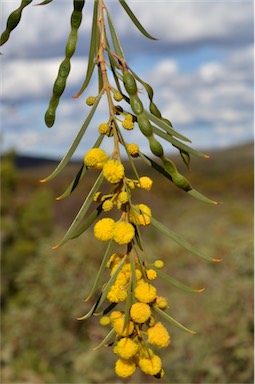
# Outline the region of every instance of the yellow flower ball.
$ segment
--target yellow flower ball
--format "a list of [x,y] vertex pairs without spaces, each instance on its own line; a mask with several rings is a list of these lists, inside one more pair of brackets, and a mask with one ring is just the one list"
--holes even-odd
[[154,263],[154,267],[156,267],[158,269],[162,269],[164,266],[164,262],[161,260],[156,260]]
[[108,301],[112,302],[113,303],[117,303],[125,301],[127,297],[127,289],[126,289],[122,286],[117,285],[119,284],[113,284],[108,293],[107,296]]
[[106,316],[102,316],[99,321],[100,325],[105,326],[109,325],[111,321],[110,322],[110,317]]
[[140,225],[144,226],[150,224],[151,220],[151,210],[147,205],[143,204],[139,204],[135,206],[141,211],[140,213],[133,209],[130,212],[130,221],[137,225]]
[[92,106],[95,102],[96,101],[96,97],[94,96],[90,96],[86,99],[86,103],[88,106]]
[[108,199],[104,201],[102,205],[102,208],[104,212],[106,212],[110,211],[113,207],[114,204],[113,203],[111,200]]
[[132,130],[134,128],[134,124],[133,121],[132,121],[125,119],[124,121],[123,119],[122,126],[122,127],[126,129],[127,130]]
[[103,218],[96,223],[94,227],[94,235],[98,240],[107,241],[111,239],[112,239],[114,230],[115,224],[114,220],[110,218]]
[[130,376],[135,372],[136,368],[136,367],[135,363],[131,360],[126,360],[121,358],[116,361],[115,368],[115,373],[119,376],[125,378]]
[[114,348],[114,353],[115,353],[124,359],[129,359],[135,355],[138,351],[138,344],[134,341],[129,338],[128,338],[124,337],[126,338],[121,338],[117,345]]
[[138,145],[134,143],[129,144],[127,146],[127,150],[130,155],[134,157],[137,157],[139,154],[139,150],[140,150]]
[[149,305],[145,303],[139,302],[132,304],[130,311],[130,315],[133,321],[137,323],[143,323],[147,321],[151,315],[151,309]]
[[152,179],[146,176],[144,176],[139,178],[139,187],[141,188],[149,191],[151,188],[153,183]]
[[113,160],[109,160],[104,164],[103,169],[103,174],[106,179],[111,183],[118,183],[124,176],[124,166],[117,160],[111,159]]
[[106,266],[108,267],[106,268],[112,268],[120,263],[124,255],[119,253],[115,253],[111,255],[108,261]]
[[116,91],[115,93],[114,91],[114,96],[113,96],[116,101],[121,101],[123,98],[122,94],[118,91]]
[[99,133],[103,134],[107,134],[109,130],[109,126],[108,123],[103,123],[99,125],[98,129]]
[[111,319],[112,324],[114,329],[117,334],[117,335],[127,337],[133,333],[134,329],[134,324],[132,321],[128,321],[126,328],[123,331],[124,321],[124,317],[120,317],[122,318]]
[[123,222],[116,222],[114,227],[113,234],[113,238],[115,241],[116,242],[121,245],[130,243],[133,238],[135,234],[135,231],[133,225],[129,223],[125,222],[121,221]]
[[102,169],[105,163],[106,163],[108,159],[108,155],[102,149],[98,148],[92,148],[92,149],[88,151],[84,157],[84,163],[86,167],[94,169]]
[[125,116],[125,120],[132,121],[133,121],[133,117],[132,114],[128,114]]
[[135,289],[135,296],[138,301],[145,303],[150,303],[154,301],[156,297],[156,288],[150,284],[148,283],[140,283]]
[[158,296],[156,299],[156,303],[155,303],[157,307],[163,310],[165,310],[168,306],[168,302],[166,298],[161,296]]
[[123,313],[119,311],[113,311],[110,316],[110,318],[113,325],[113,322],[117,319],[119,319],[123,317]]
[[124,191],[123,191],[119,193],[118,196],[118,202],[119,200],[122,204],[126,204],[124,203],[128,202],[129,198],[128,197],[128,193]]
[[147,278],[150,280],[152,280],[156,279],[157,275],[157,272],[156,271],[152,269],[148,269],[146,272]]
[[168,346],[170,342],[170,338],[169,334],[167,330],[161,322],[157,322],[154,326],[148,329],[147,333],[148,337],[148,341],[150,344],[155,345],[160,348],[163,348]]
[[162,367],[162,363],[160,357],[156,355],[154,355],[150,358],[142,358],[140,359],[138,364],[141,370],[145,373],[152,376],[156,375],[160,372]]

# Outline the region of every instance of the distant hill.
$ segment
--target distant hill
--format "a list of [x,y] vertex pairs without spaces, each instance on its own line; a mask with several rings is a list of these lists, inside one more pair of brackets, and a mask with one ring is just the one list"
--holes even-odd
[[[224,158],[235,159],[245,157],[245,158],[250,157],[250,159],[253,157],[254,151],[253,143],[248,143],[240,146],[210,151],[210,157],[213,159],[219,158],[223,159]],[[48,158],[32,156],[21,155],[17,155],[15,159],[15,164],[18,169],[32,168],[50,165],[54,166],[54,165],[58,164],[60,160]],[[82,161],[82,159],[78,160],[74,160],[70,162],[73,164],[80,164]],[[177,155],[171,155],[171,159],[177,157]],[[194,158],[192,156],[192,161]],[[179,155],[178,158],[179,160]]]

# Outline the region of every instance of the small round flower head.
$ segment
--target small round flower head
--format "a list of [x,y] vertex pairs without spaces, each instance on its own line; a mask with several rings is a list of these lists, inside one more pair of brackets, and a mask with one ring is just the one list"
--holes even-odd
[[156,288],[150,284],[148,283],[140,283],[135,289],[135,296],[138,301],[145,303],[150,303],[154,301],[156,297]]
[[129,338],[125,337],[126,338],[121,338],[117,345],[114,348],[114,353],[115,353],[124,359],[129,359],[135,355],[138,351],[138,344]]
[[108,293],[107,296],[108,301],[112,302],[113,303],[117,303],[125,301],[127,297],[127,289],[124,289],[124,287],[117,284],[113,284]]
[[141,302],[137,302],[132,305],[130,311],[130,315],[133,321],[137,323],[143,323],[147,321],[151,315],[151,309],[149,305]]
[[153,181],[152,180],[152,179],[146,176],[143,176],[139,178],[139,187],[141,188],[149,191],[151,189]]
[[97,169],[102,169],[105,163],[106,163],[108,159],[108,155],[102,149],[98,148],[92,148],[92,149],[88,151],[84,157],[84,163],[88,168]]
[[156,299],[156,303],[155,303],[157,307],[163,310],[165,310],[168,306],[168,302],[166,298],[161,296],[158,296]]
[[136,365],[135,364],[132,360],[128,360],[120,358],[120,359],[117,360],[115,366],[115,373],[119,376],[125,378],[130,376],[134,373],[136,369]]
[[125,116],[125,120],[132,121],[133,121],[133,117],[132,114],[128,114]]
[[164,266],[164,262],[161,260],[156,260],[154,263],[154,267],[158,269],[162,269]]
[[108,199],[104,201],[102,205],[102,207],[103,211],[107,212],[110,211],[113,207],[113,202],[110,200]]
[[160,372],[153,376],[156,377],[154,378],[161,379],[163,376],[164,378],[165,373],[163,369],[162,369],[159,371]]
[[130,221],[138,225],[142,225],[144,226],[150,224],[151,219],[151,210],[147,205],[143,204],[139,204],[135,206],[141,211],[140,213],[134,210],[131,210],[130,213]]
[[116,91],[115,93],[114,91],[114,96],[113,96],[116,101],[121,101],[123,98],[122,94],[118,91]]
[[128,321],[126,328],[123,331],[124,321],[124,317],[120,317],[122,318],[118,318],[111,320],[114,329],[117,334],[117,335],[127,337],[133,333],[134,329],[134,324],[132,321]]
[[124,166],[117,160],[111,159],[113,160],[109,160],[104,164],[103,169],[103,174],[106,179],[111,183],[118,183],[124,176]]
[[110,319],[112,323],[112,325],[114,321],[123,317],[123,313],[119,311],[113,311],[110,316]]
[[121,245],[130,243],[133,238],[135,234],[135,231],[133,225],[129,223],[125,222],[116,222],[114,227],[113,234],[113,238],[115,241],[116,242]]
[[123,128],[127,130],[132,130],[134,128],[134,124],[133,121],[132,121],[125,119],[124,121],[123,119],[122,126]]
[[128,193],[124,191],[123,191],[119,193],[118,196],[118,202],[119,200],[122,204],[126,204],[124,203],[128,202],[129,198],[128,200]]
[[103,123],[99,125],[98,129],[99,133],[103,134],[107,134],[109,130],[109,126],[108,123]]
[[160,357],[156,355],[154,355],[150,358],[142,358],[140,359],[138,364],[141,370],[145,373],[153,376],[159,373],[162,367],[162,363]]
[[113,219],[109,218],[103,218],[96,223],[94,227],[94,234],[95,236],[98,240],[107,241],[111,239],[112,239],[114,230],[115,222]]
[[106,268],[112,268],[120,263],[123,257],[123,255],[119,253],[115,253],[111,255],[108,261],[106,266],[108,267]]
[[92,96],[90,96],[86,99],[86,104],[89,106],[95,105],[94,104],[96,100],[96,97]]
[[129,144],[127,146],[127,150],[129,154],[133,157],[137,157],[139,154],[139,150],[140,150],[138,145],[134,143]]
[[110,317],[106,316],[102,316],[99,321],[100,325],[105,326],[109,325],[111,321],[110,322]]
[[163,348],[168,346],[170,342],[170,337],[168,332],[164,326],[161,322],[157,322],[153,327],[149,328],[147,332],[148,338],[148,342],[151,344],[156,346],[160,348]]
[[149,280],[153,280],[156,279],[157,275],[157,272],[153,269],[148,269],[146,272],[147,277]]

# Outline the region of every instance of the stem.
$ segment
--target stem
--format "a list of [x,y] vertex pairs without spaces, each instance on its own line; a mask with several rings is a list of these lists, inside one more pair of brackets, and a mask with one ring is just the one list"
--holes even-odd
[[99,0],[99,12],[98,19],[100,38],[100,44],[98,54],[98,64],[100,68],[102,74],[103,84],[103,92],[106,92],[108,103],[109,108],[110,120],[113,126],[114,140],[114,150],[112,156],[117,155],[119,161],[121,160],[120,156],[118,128],[114,112],[114,106],[111,95],[111,85],[109,81],[107,71],[105,59],[105,52],[107,49],[107,41],[105,28],[104,13],[104,9],[107,10],[103,0]]

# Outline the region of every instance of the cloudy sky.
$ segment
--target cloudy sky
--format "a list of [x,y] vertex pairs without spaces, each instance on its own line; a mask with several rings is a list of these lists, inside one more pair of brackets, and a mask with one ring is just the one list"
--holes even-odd
[[[193,147],[207,152],[211,149],[227,147],[252,141],[253,135],[253,0],[204,0],[126,1],[147,30],[159,40],[148,40],[135,28],[117,0],[105,0],[114,21],[129,65],[135,72],[153,87],[156,101],[164,117],[170,119],[175,129],[191,139]],[[83,20],[76,53],[72,61],[72,68],[67,86],[59,105],[55,125],[49,129],[44,125],[44,116],[57,72],[59,64],[62,60],[70,26],[69,20],[72,9],[72,0],[55,0],[48,5],[37,7],[30,4],[24,11],[20,24],[12,33],[9,40],[1,49],[1,100],[1,151],[5,151],[9,148],[15,148],[19,153],[58,158],[63,156],[83,123],[89,110],[85,103],[86,96],[96,94],[97,86],[96,73],[89,88],[77,99],[71,98],[79,89],[85,77],[91,24],[92,1],[86,1]],[[81,157],[94,143],[97,137],[97,125],[107,119],[106,106],[102,103],[74,157]],[[4,30],[7,17],[20,3],[15,0],[1,1],[1,30]],[[131,132],[144,152],[148,150],[147,141],[140,137],[138,129]]]

